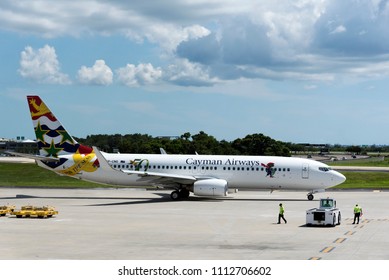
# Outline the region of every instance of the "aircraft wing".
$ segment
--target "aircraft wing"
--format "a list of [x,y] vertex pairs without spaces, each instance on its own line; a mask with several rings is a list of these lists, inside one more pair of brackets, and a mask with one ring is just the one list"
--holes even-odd
[[166,184],[173,183],[186,184],[190,184],[194,183],[197,179],[196,177],[192,176],[173,174],[163,173],[153,172],[141,171],[121,170],[121,172],[131,175],[133,174],[138,176],[145,180],[149,180],[152,183],[161,183]]
[[164,185],[181,184],[192,184],[199,179],[193,176],[174,174],[154,172],[143,171],[121,170],[117,170],[112,168],[97,147],[93,146],[93,149],[99,161],[100,167],[108,171],[115,172],[121,172],[130,175],[134,175],[140,177],[140,180],[147,181],[151,184],[160,184]]
[[15,152],[9,151],[5,151],[5,153],[21,157],[29,158],[31,159],[43,161],[50,162],[59,162],[61,160],[60,158],[48,157],[37,155],[28,154]]

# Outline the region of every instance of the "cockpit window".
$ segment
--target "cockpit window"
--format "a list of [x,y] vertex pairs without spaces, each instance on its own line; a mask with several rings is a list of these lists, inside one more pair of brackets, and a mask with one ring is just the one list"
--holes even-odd
[[319,170],[322,171],[327,172],[331,170],[333,170],[329,167],[319,167]]

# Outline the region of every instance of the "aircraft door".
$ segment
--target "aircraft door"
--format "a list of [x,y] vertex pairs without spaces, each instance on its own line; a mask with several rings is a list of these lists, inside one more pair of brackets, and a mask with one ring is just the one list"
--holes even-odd
[[308,163],[304,163],[302,166],[302,178],[304,179],[308,179],[309,177],[309,165]]

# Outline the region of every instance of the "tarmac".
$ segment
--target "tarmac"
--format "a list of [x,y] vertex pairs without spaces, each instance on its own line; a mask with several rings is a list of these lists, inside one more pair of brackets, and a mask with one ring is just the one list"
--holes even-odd
[[[305,192],[286,192],[244,191],[232,194],[228,198],[214,199],[192,196],[186,201],[170,201],[170,191],[165,190],[149,191],[142,189],[60,189],[26,188],[0,188],[0,205],[15,205],[17,209],[24,205],[42,206],[47,205],[53,206],[60,212],[56,217],[44,219],[32,218],[17,218],[13,216],[0,217],[0,260],[187,260],[373,260],[389,260],[389,206],[389,192],[371,191],[332,191],[316,194],[314,201],[307,201]],[[320,197],[331,197],[337,199],[337,205],[342,214],[342,224],[335,227],[305,227],[306,210],[318,206]],[[353,224],[353,208],[356,203],[362,206],[364,214],[359,224]],[[284,205],[287,224],[277,224],[278,214],[278,205],[281,201]]]

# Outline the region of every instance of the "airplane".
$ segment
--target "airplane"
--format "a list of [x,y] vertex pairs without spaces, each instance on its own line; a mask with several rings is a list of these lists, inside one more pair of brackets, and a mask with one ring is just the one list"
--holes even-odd
[[[163,153],[157,154],[136,154],[106,153],[99,150],[96,146],[91,147],[80,144],[72,137],[39,96],[32,95],[27,97],[29,107],[39,149],[39,155],[29,155],[28,157],[35,159],[38,165],[59,174],[97,183],[122,186],[156,186],[173,190],[170,195],[172,200],[187,199],[192,192],[195,196],[216,197],[227,197],[229,189],[244,189],[291,190],[308,190],[307,197],[310,201],[314,198],[313,194],[342,183],[346,180],[345,176],[323,163],[309,159],[288,157],[266,156],[205,155],[176,155]],[[28,156],[19,153],[17,155]]]

